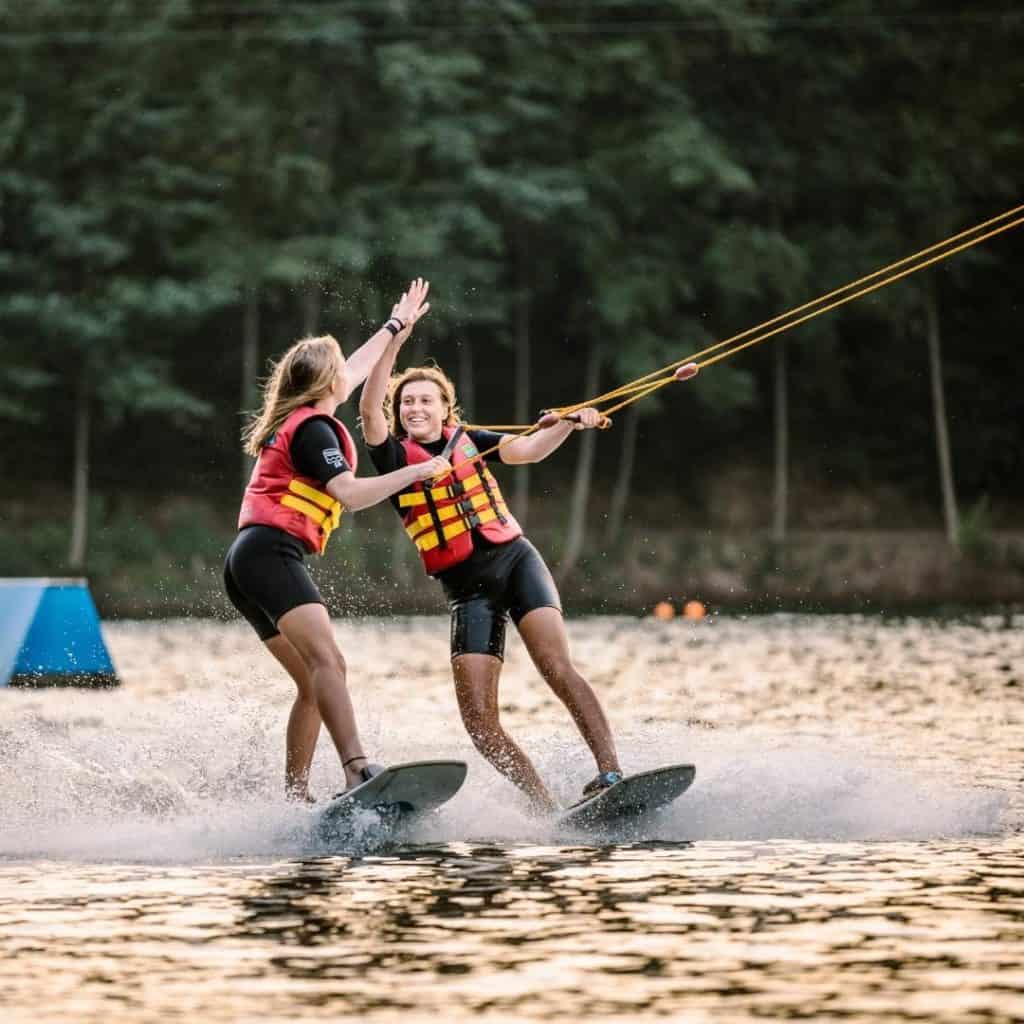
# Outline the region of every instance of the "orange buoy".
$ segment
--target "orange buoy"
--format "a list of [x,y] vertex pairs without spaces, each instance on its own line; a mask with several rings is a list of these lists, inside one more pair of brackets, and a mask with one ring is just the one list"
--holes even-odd
[[663,600],[656,605],[653,610],[653,616],[660,621],[668,621],[674,618],[675,614],[675,609],[671,601]]
[[704,618],[706,614],[706,609],[703,603],[697,600],[690,600],[685,605],[683,611],[684,617],[691,620],[699,620]]

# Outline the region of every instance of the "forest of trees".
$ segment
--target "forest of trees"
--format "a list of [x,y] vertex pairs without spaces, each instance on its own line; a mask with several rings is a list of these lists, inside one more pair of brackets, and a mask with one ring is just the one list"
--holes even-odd
[[[405,352],[408,362],[432,356],[456,378],[467,417],[475,423],[531,422],[544,407],[572,402],[646,373],[1023,202],[1024,7],[1002,0],[976,5],[920,0],[550,0],[0,0],[0,463],[4,478],[0,573],[115,572],[145,560],[156,582],[166,565],[214,558],[232,529],[244,466],[238,439],[245,410],[253,410],[268,360],[302,334],[331,331],[349,351],[376,329],[411,276],[431,279],[433,308]],[[794,530],[869,527],[933,529],[955,547],[984,529],[1018,528],[1024,499],[1024,402],[1016,360],[1024,231],[1013,231],[714,367],[617,415],[612,431],[581,435],[547,463],[507,477],[516,515],[548,533],[563,578],[591,551],[611,550],[633,531],[683,528],[764,530],[780,545]],[[371,540],[384,552],[361,571],[406,573],[401,537],[383,508],[355,527],[342,557]]]

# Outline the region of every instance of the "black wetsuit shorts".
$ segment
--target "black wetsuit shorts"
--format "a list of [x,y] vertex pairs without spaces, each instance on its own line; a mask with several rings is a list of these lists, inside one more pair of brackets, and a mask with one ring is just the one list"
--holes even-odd
[[469,559],[438,575],[445,592],[451,614],[451,657],[472,653],[488,654],[503,660],[506,623],[509,616],[515,625],[529,612],[541,607],[552,607],[561,611],[560,598],[553,578],[541,555],[527,539],[521,537],[507,543],[477,547]]
[[287,612],[300,605],[324,602],[304,563],[305,546],[297,538],[278,528],[262,525],[251,525],[242,529],[227,552],[224,569],[224,583],[229,598],[234,606],[250,623],[264,642],[278,635],[277,621]]

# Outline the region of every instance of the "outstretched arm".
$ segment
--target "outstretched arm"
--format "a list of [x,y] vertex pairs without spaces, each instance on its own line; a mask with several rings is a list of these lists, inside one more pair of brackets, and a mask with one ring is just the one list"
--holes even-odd
[[401,333],[407,338],[415,324],[431,307],[425,302],[430,283],[418,277],[410,285],[408,290],[393,307],[389,322],[346,359],[346,379],[348,390],[346,398],[362,384],[384,353],[390,343]]
[[445,476],[453,471],[448,459],[438,456],[426,462],[410,465],[380,476],[360,478],[350,471],[339,474],[331,479],[326,486],[328,493],[354,512],[373,505],[408,487],[417,481]]
[[[605,417],[595,409],[589,407],[576,411],[570,418],[560,419],[553,412],[542,418],[540,424],[549,419],[553,421],[543,426],[532,434],[503,442],[500,449],[502,461],[507,464],[521,464],[541,461],[558,448],[574,431],[600,426]],[[688,363],[676,369],[674,376],[677,381],[688,380],[698,373],[698,364]]]
[[603,417],[593,408],[586,408],[573,415],[579,419],[566,419],[558,420],[551,425],[543,427],[532,434],[502,442],[500,450],[501,460],[507,464],[521,464],[539,462],[556,450],[576,430],[588,429],[600,425]]

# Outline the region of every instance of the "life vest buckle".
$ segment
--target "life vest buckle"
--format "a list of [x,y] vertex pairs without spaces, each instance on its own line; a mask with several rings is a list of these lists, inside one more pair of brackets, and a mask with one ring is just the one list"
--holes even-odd
[[461,496],[465,491],[465,487],[463,481],[459,479],[457,479],[448,487],[449,497],[455,498]]

